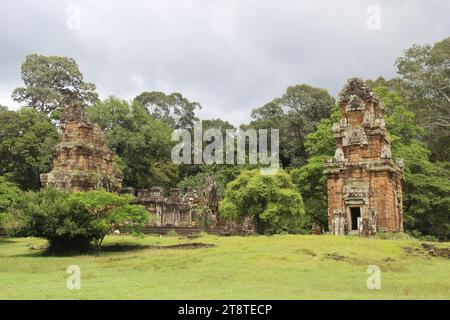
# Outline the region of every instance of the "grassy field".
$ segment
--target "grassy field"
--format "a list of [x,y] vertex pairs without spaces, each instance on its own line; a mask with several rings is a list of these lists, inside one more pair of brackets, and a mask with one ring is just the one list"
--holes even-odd
[[[227,299],[417,299],[421,298],[450,299],[450,259],[442,257],[430,257],[422,247],[420,241],[406,240],[385,240],[327,236],[300,236],[288,235],[267,237],[263,236],[245,237],[221,237],[210,235],[204,235],[191,240],[175,236],[147,236],[140,238],[129,236],[111,236],[105,240],[106,251],[98,254],[63,257],[44,256],[38,248],[46,243],[38,239],[0,239],[0,299]],[[69,290],[66,286],[67,275],[66,268],[70,265],[78,265],[81,269],[81,290]],[[366,283],[368,276],[366,272],[369,265],[378,265],[381,270],[381,290],[368,290]],[[185,245],[193,242],[214,245],[210,247],[199,248],[191,246],[179,248],[166,246]],[[448,248],[449,244],[439,244]]]

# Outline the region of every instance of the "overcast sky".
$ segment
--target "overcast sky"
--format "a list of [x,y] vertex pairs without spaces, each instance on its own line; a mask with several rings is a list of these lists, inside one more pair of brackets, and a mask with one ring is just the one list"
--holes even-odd
[[433,43],[450,35],[450,2],[446,0],[371,0],[315,1],[285,0],[161,0],[157,1],[141,0],[62,1],[58,0],[15,0],[0,2],[0,104],[18,108],[9,96],[14,88],[23,85],[20,76],[20,66],[27,54],[34,53],[74,57],[86,80],[95,83],[102,99],[112,94],[129,100],[145,90],[160,90],[167,93],[178,91],[191,100],[202,103],[201,118],[219,117],[236,124],[248,121],[251,110],[283,94],[288,86],[303,83],[326,88],[334,97],[349,77],[375,78],[381,75],[387,78],[395,75],[394,60],[413,44]]

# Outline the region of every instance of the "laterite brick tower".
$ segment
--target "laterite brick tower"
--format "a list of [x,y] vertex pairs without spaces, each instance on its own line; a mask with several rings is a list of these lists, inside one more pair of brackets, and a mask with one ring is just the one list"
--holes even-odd
[[390,142],[388,138],[383,117],[383,107],[376,96],[368,88],[362,79],[354,78],[349,80],[339,96],[340,116],[340,122],[333,124],[333,135],[336,141],[336,150],[334,158],[326,161],[324,173],[327,177],[328,209],[328,223],[330,232],[336,235],[349,234],[370,235],[379,231],[398,232],[403,230],[402,191],[403,164],[401,160],[396,162],[392,159]]
[[111,192],[118,192],[121,188],[121,173],[113,169],[113,154],[108,147],[103,133],[98,125],[91,122],[86,117],[84,108],[77,101],[70,104],[62,114],[60,127],[61,129],[61,141],[56,147],[57,156],[54,160],[53,169],[51,172],[40,175],[41,185],[44,187],[51,185],[63,190],[77,192],[104,189]]

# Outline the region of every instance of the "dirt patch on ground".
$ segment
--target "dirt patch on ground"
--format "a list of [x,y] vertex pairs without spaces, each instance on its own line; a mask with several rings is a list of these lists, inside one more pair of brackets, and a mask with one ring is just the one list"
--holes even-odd
[[401,248],[409,255],[414,256],[420,256],[429,258],[430,257],[443,257],[449,259],[450,259],[450,248],[442,248],[430,243],[421,243],[420,246],[414,247],[405,247]]
[[340,262],[349,263],[354,265],[363,266],[375,265],[379,266],[383,270],[385,271],[404,272],[408,270],[402,265],[398,263],[394,259],[390,257],[386,257],[381,260],[377,260],[367,259],[359,257],[354,257],[342,255],[335,252],[331,253],[326,253],[324,258],[335,260],[333,261]]
[[435,257],[443,257],[449,259],[450,259],[450,248],[440,248],[432,244],[428,243],[421,243],[422,248],[424,248],[429,255]]
[[314,252],[308,249],[301,249],[300,252],[310,256],[315,257],[317,256]]
[[417,257],[418,256],[427,257],[427,255],[426,253],[422,248],[418,247],[413,247],[410,246],[406,247],[402,247],[403,251],[408,255]]
[[341,255],[337,254],[339,253],[333,252],[335,253],[326,253],[325,256],[330,259],[332,259],[336,261],[352,260],[351,258]]

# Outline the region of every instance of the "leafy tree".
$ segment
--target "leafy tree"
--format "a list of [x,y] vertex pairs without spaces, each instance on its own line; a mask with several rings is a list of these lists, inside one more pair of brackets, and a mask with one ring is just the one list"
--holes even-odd
[[120,196],[104,191],[97,191],[69,194],[53,188],[46,188],[39,192],[31,192],[25,193],[14,210],[16,223],[12,230],[16,235],[37,237],[47,239],[50,246],[50,251],[57,253],[62,253],[74,251],[86,251],[93,247],[98,249],[106,235],[114,229],[117,225],[126,223],[131,226],[143,224],[149,216],[147,211],[139,206],[129,205],[134,197],[128,196]]
[[244,171],[233,181],[228,184],[225,191],[225,197],[220,203],[219,210],[222,218],[240,221],[247,217],[251,218],[258,233],[271,234],[283,232],[302,232],[303,222],[304,207],[301,195],[295,190],[288,174],[281,170],[276,175],[261,175],[260,170]]
[[283,96],[272,101],[259,108],[253,110],[251,115],[254,120],[247,127],[258,129],[280,129],[280,159],[283,167],[287,168],[292,167],[296,167],[306,162],[308,155],[304,144],[306,136],[310,133],[314,132],[321,119],[327,119],[330,115],[331,109],[334,104],[334,100],[325,89],[317,88],[304,84],[289,87]]
[[94,219],[91,224],[95,229],[95,236],[93,240],[95,247],[100,247],[103,240],[106,235],[125,223],[129,226],[141,226],[149,220],[149,214],[143,206],[130,204],[135,197],[129,196],[121,196],[104,191],[92,191],[88,192],[74,193],[69,196],[69,205],[73,208],[80,208],[86,210]]
[[178,128],[189,129],[193,127],[194,122],[198,120],[195,114],[196,109],[201,109],[201,105],[199,103],[190,101],[179,93],[175,92],[168,95],[162,92],[156,91],[147,92],[147,91],[142,93],[135,98],[135,101],[140,103],[156,120],[164,121],[173,128],[178,129]]
[[287,109],[288,123],[288,133],[287,131],[289,150],[289,157],[291,160],[291,166],[297,166],[305,163],[308,156],[304,143],[306,136],[310,133],[314,132],[321,119],[328,118],[334,104],[334,100],[325,89],[317,88],[303,84],[287,88],[286,92],[280,100],[281,105]]
[[280,165],[283,167],[287,167],[291,164],[293,155],[291,142],[289,140],[291,136],[289,132],[289,123],[288,116],[284,111],[282,107],[278,102],[278,100],[274,100],[259,108],[253,109],[251,113],[252,121],[247,125],[241,125],[241,129],[246,130],[250,128],[257,129],[279,129],[279,149]]
[[423,234],[438,236],[442,239],[447,239],[450,229],[450,167],[448,162],[430,162],[431,152],[422,141],[424,130],[416,124],[415,115],[404,106],[404,101],[399,94],[384,87],[378,87],[373,89],[385,106],[386,114],[386,124],[393,146],[393,157],[405,159],[403,188],[404,202],[405,225],[407,230],[418,230]]
[[442,41],[432,45],[414,45],[405,51],[403,56],[397,59],[396,64],[399,73],[407,91],[407,99],[414,111],[425,117],[426,125],[450,127],[450,36]]
[[55,116],[73,100],[78,100],[85,105],[90,105],[98,101],[98,96],[95,90],[96,88],[94,84],[85,82],[77,64],[74,59],[66,57],[50,56],[44,56],[36,54],[32,54],[27,56],[21,67],[21,76],[26,86],[14,89],[12,96],[14,100],[20,103],[24,102],[27,106],[48,114],[55,112]]
[[425,140],[430,146],[432,152],[431,156],[433,160],[450,161],[450,52],[450,37],[445,39],[432,45],[415,45],[405,51],[403,56],[397,59],[396,64],[401,82],[401,90],[398,92],[404,97],[407,108],[415,113],[417,123],[427,129],[426,133]]
[[87,109],[88,116],[93,122],[98,123],[105,133],[109,147],[115,150],[120,159],[118,160],[124,175],[124,184],[136,188],[147,188],[153,186],[171,186],[176,184],[178,175],[178,168],[171,160],[171,150],[174,144],[171,140],[172,129],[166,123],[155,120],[138,102],[129,103],[114,97],[111,97]]
[[5,108],[0,108],[0,175],[3,175],[13,182],[18,184],[23,189],[37,190],[40,186],[39,174],[51,170],[53,158],[53,148],[59,140],[59,136],[57,130],[46,115],[35,110],[26,108],[15,111],[9,111]]
[[10,209],[18,200],[21,195],[21,191],[19,187],[15,184],[10,182],[4,177],[0,176],[0,225],[1,227],[4,216],[9,213]]
[[293,182],[296,188],[302,195],[304,199],[306,217],[308,217],[306,225],[311,228],[313,224],[318,224],[325,228],[328,228],[327,217],[327,193],[326,178],[323,173],[324,167],[323,165],[325,160],[333,156],[335,149],[335,141],[333,138],[331,129],[333,124],[339,120],[339,109],[337,105],[333,109],[332,116],[328,119],[323,119],[317,127],[316,131],[306,136],[305,143],[305,147],[310,156],[307,162],[299,168],[293,169],[290,173]]

